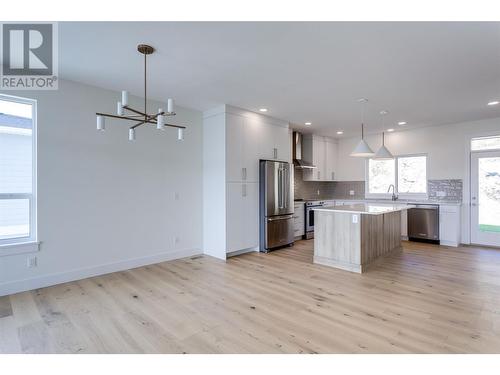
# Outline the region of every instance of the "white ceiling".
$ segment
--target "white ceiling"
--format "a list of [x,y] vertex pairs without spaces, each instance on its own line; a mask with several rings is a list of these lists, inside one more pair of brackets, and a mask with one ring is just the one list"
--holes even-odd
[[[368,98],[366,126],[368,133],[382,130],[379,111],[388,109],[385,128],[392,127],[397,129],[452,123],[500,116],[500,106],[486,106],[488,101],[500,98],[500,23],[459,22],[455,23],[358,23],[354,22],[336,23],[239,23],[174,23],[170,22],[128,23],[107,22],[103,23],[59,23],[60,77],[116,90],[124,89],[141,96],[143,88],[143,61],[136,50],[137,43],[152,44],[158,51],[149,58],[149,97],[165,101],[169,97],[174,97],[179,105],[204,110],[225,103],[256,111],[262,107],[269,108],[268,115],[292,122],[298,128],[332,136],[342,128],[347,136],[359,133],[360,109],[357,98]],[[395,123],[403,120],[409,122],[404,128]],[[314,124],[307,128],[302,124],[309,120]]]

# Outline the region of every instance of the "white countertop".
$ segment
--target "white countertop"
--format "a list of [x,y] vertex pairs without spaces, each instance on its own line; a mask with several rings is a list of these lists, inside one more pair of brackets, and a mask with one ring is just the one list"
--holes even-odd
[[393,203],[389,204],[379,203],[357,203],[355,204],[332,206],[326,206],[322,207],[314,208],[315,211],[324,211],[333,212],[352,213],[378,215],[386,213],[401,211],[410,209],[416,206],[409,204],[401,204]]
[[[389,199],[381,200],[383,199],[352,199],[344,198],[346,199],[338,198],[328,198],[322,199],[318,198],[316,199],[305,199],[301,201],[295,201],[295,203],[305,203],[308,201],[329,201],[348,202],[353,204],[362,203],[388,204],[392,204],[393,201]],[[395,202],[393,203],[397,204],[431,204],[438,205],[461,206],[463,202],[455,201],[449,201],[427,200],[414,200],[400,199]]]

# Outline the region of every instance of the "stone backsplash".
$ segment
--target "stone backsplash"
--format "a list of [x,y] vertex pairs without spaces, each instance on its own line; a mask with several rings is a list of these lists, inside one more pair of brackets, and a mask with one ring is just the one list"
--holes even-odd
[[447,201],[462,201],[463,195],[463,181],[460,179],[444,179],[442,180],[428,180],[428,197],[430,200]]

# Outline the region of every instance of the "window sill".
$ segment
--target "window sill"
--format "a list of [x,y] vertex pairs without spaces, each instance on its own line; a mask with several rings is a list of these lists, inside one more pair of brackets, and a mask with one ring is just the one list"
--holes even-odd
[[40,250],[40,242],[36,242],[28,242],[0,245],[0,257],[7,256],[17,255],[21,254],[37,252]]

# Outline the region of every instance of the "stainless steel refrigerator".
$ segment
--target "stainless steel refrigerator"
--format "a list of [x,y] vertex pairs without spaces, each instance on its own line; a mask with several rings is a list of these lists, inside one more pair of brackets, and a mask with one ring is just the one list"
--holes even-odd
[[267,252],[279,247],[293,244],[294,239],[293,222],[294,203],[293,188],[293,164],[284,162],[264,160],[260,160],[260,182],[259,197],[260,205],[259,209],[260,219],[260,252]]

